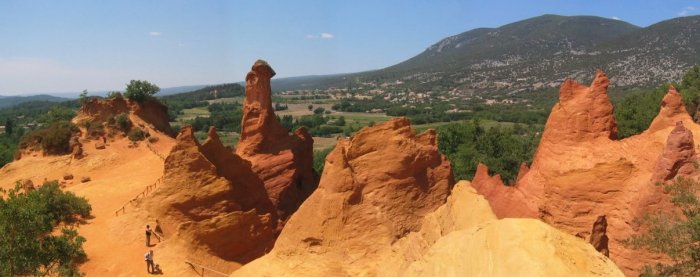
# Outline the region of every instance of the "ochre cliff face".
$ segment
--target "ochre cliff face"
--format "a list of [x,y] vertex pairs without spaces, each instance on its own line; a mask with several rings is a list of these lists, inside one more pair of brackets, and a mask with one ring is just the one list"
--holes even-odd
[[[184,126],[177,138],[175,145],[166,159],[163,180],[154,193],[148,196],[147,209],[153,217],[158,218],[167,226],[171,226],[177,232],[172,236],[188,247],[195,249],[204,249],[205,253],[229,261],[246,261],[262,255],[265,249],[271,247],[277,234],[278,222],[271,203],[267,197],[261,183],[248,167],[246,174],[245,163],[232,153],[224,151],[213,151],[224,149],[214,131],[210,132],[210,137],[202,146],[198,143],[190,126]],[[241,174],[234,176],[221,172],[230,172],[232,164],[242,168],[233,170]]]
[[81,121],[86,120],[102,122],[120,114],[128,114],[134,123],[146,125],[152,129],[172,136],[172,130],[169,123],[168,108],[163,104],[154,100],[148,99],[141,103],[129,100],[119,95],[113,98],[107,99],[90,98],[84,103],[79,110],[77,116],[71,121],[75,124],[80,124]]
[[590,237],[591,223],[596,221],[598,216],[605,215],[607,220],[607,233],[610,239],[609,256],[629,275],[637,274],[642,265],[657,262],[660,257],[641,251],[626,248],[621,242],[637,232],[637,227],[633,225],[634,220],[651,211],[662,209],[673,209],[667,196],[654,182],[667,180],[692,173],[692,161],[696,159],[693,143],[693,134],[700,134],[700,126],[696,125],[685,110],[680,95],[671,87],[662,102],[659,114],[643,134],[616,141],[617,130],[612,106],[606,94],[608,80],[604,73],[598,71],[590,87],[583,86],[573,81],[567,81],[562,84],[559,102],[553,108],[529,171],[518,178],[517,184],[513,186],[501,186],[483,170],[474,179],[472,185],[488,199],[498,217],[525,217],[538,218],[570,234],[582,234]]
[[234,272],[233,276],[471,276],[479,275],[516,276],[528,274],[557,276],[561,275],[620,276],[620,272],[611,261],[595,251],[588,243],[532,219],[497,220],[484,199],[466,181],[454,186],[450,163],[438,152],[435,132],[431,130],[415,135],[407,119],[401,118],[363,129],[350,139],[339,139],[335,149],[328,155],[319,187],[289,220],[271,252]]
[[125,113],[128,114],[130,111],[129,105],[126,99],[120,96],[113,99],[106,99],[90,98],[83,103],[76,116],[72,121],[74,124],[78,124],[84,119],[95,121],[104,122],[110,117]]
[[338,272],[352,275],[375,272],[378,265],[377,259],[390,252],[392,243],[409,233],[417,231],[424,216],[444,203],[454,182],[450,164],[437,150],[435,132],[431,130],[419,135],[415,135],[407,119],[395,119],[383,124],[361,130],[351,139],[338,141],[335,149],[328,155],[319,187],[292,217],[283,230],[274,249],[279,253],[297,253],[291,255],[302,255],[306,253],[325,255],[330,259],[321,262],[337,263]]
[[157,101],[150,99],[146,99],[143,103],[139,103],[130,101],[131,109],[134,115],[141,119],[146,123],[150,125],[151,128],[172,136],[174,135],[169,123],[168,108],[167,106]]
[[272,106],[270,80],[275,74],[271,67],[264,61],[258,60],[246,77],[246,97],[244,106],[240,139],[236,147],[236,153],[251,164],[253,172],[258,175],[263,182],[268,195],[277,209],[278,216],[283,220],[289,217],[315,188],[317,184],[317,179],[313,170],[313,140],[305,128],[300,128],[290,135],[277,119]]

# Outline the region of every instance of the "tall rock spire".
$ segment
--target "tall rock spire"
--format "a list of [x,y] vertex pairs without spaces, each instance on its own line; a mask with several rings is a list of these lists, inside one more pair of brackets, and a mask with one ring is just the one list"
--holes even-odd
[[252,164],[252,169],[261,179],[270,198],[277,209],[279,217],[284,220],[293,213],[315,188],[318,182],[313,169],[313,139],[303,126],[292,134],[278,121],[272,105],[270,80],[275,74],[274,70],[264,60],[257,60],[246,77],[246,97],[243,109],[240,139],[236,147],[236,154]]

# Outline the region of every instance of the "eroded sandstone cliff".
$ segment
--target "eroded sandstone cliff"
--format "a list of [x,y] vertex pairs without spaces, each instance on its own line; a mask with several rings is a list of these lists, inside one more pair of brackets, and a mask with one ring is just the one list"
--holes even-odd
[[667,197],[656,183],[692,173],[695,156],[693,134],[700,134],[700,127],[694,123],[684,108],[680,95],[672,86],[662,101],[659,114],[643,134],[616,141],[617,129],[611,104],[606,94],[609,78],[599,70],[589,88],[571,80],[562,83],[559,102],[553,107],[531,166],[527,173],[519,177],[516,185],[506,186],[489,176],[483,168],[473,181],[473,186],[486,197],[499,218],[512,217],[524,217],[537,218],[571,234],[590,236],[590,225],[600,215],[606,215],[610,257],[628,274],[634,274],[644,264],[657,262],[660,257],[646,252],[626,248],[622,241],[638,231],[634,220],[655,209],[673,209]]
[[350,139],[340,139],[336,147],[328,156],[319,187],[289,220],[271,252],[234,272],[232,276],[437,276],[510,275],[535,274],[615,276],[622,274],[615,265],[583,240],[563,233],[536,220],[531,219],[497,220],[484,198],[478,195],[467,181],[454,186],[450,163],[437,150],[435,131],[431,130],[415,135],[407,119],[394,119],[386,123],[363,129]]
[[313,139],[303,126],[290,135],[288,130],[281,125],[276,116],[272,106],[270,80],[276,73],[265,61],[257,60],[246,77],[246,97],[244,105],[240,139],[236,147],[236,154],[252,164],[252,169],[262,180],[269,196],[277,210],[279,218],[286,220],[312,192],[316,187],[318,182],[313,169]]

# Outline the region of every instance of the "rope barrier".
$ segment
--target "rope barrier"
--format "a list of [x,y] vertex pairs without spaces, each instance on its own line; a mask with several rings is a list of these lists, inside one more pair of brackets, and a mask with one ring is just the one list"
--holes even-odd
[[162,183],[162,178],[159,178],[152,184],[146,187],[143,191],[138,194],[133,198],[126,203],[120,208],[115,211],[115,216],[118,216],[119,211],[122,211],[122,214],[126,213],[125,212],[125,208],[128,203],[132,203],[136,201],[141,197],[142,198],[144,197],[150,192],[156,188],[158,184]]
[[147,143],[146,144],[147,148],[157,156],[163,160],[167,159],[166,158],[155,150],[156,149],[152,148],[151,144]]
[[193,262],[188,260],[185,260],[185,263],[189,264],[193,269],[196,273],[197,271],[195,267],[196,266],[202,269],[200,276],[204,276],[205,269],[206,270],[208,270],[214,273],[218,274],[222,276],[229,276],[229,274],[224,273],[199,264]]

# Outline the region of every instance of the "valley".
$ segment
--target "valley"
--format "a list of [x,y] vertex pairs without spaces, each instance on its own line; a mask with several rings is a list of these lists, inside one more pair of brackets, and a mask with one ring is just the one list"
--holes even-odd
[[[374,70],[342,74],[328,68],[342,63],[344,67],[368,61],[331,61],[316,70],[325,74],[278,78],[329,57],[328,48],[336,55],[377,50],[383,39],[353,41],[362,33],[333,31],[296,34],[299,22],[320,27],[293,7],[286,7],[298,19],[286,21],[284,15],[268,10],[265,19],[237,14],[245,23],[208,21],[230,6],[203,4],[188,9],[198,20],[170,10],[187,26],[206,21],[209,28],[196,27],[198,42],[179,40],[192,34],[165,29],[143,33],[151,40],[122,46],[124,60],[109,64],[116,67],[141,54],[138,66],[129,65],[128,75],[150,79],[132,79],[119,91],[91,93],[85,89],[76,100],[45,95],[14,97],[0,95],[0,276],[313,276],[695,276],[700,269],[700,138],[700,18],[689,6],[680,16],[640,26],[607,15],[573,16],[546,14],[505,23],[491,23],[443,38],[408,59]],[[19,67],[23,59],[0,57],[0,65],[9,64],[18,72],[53,72],[99,79],[100,70],[83,75],[56,65],[29,59],[33,66]],[[391,20],[379,13],[387,24],[414,22],[400,27],[421,34],[438,23],[396,16]],[[153,82],[203,84],[226,75],[226,82],[207,85],[179,85],[162,89]],[[216,62],[192,62],[191,52],[214,57]],[[267,32],[233,33],[239,25]],[[214,44],[205,39],[210,32],[226,39]],[[270,58],[247,61],[247,51]],[[290,67],[293,55],[309,62]],[[158,63],[158,55],[170,55],[166,63]],[[353,15],[368,20],[371,11]],[[231,54],[237,58],[235,65],[226,62]],[[246,71],[238,72],[238,63],[246,63]],[[359,24],[355,31],[373,31]]]

